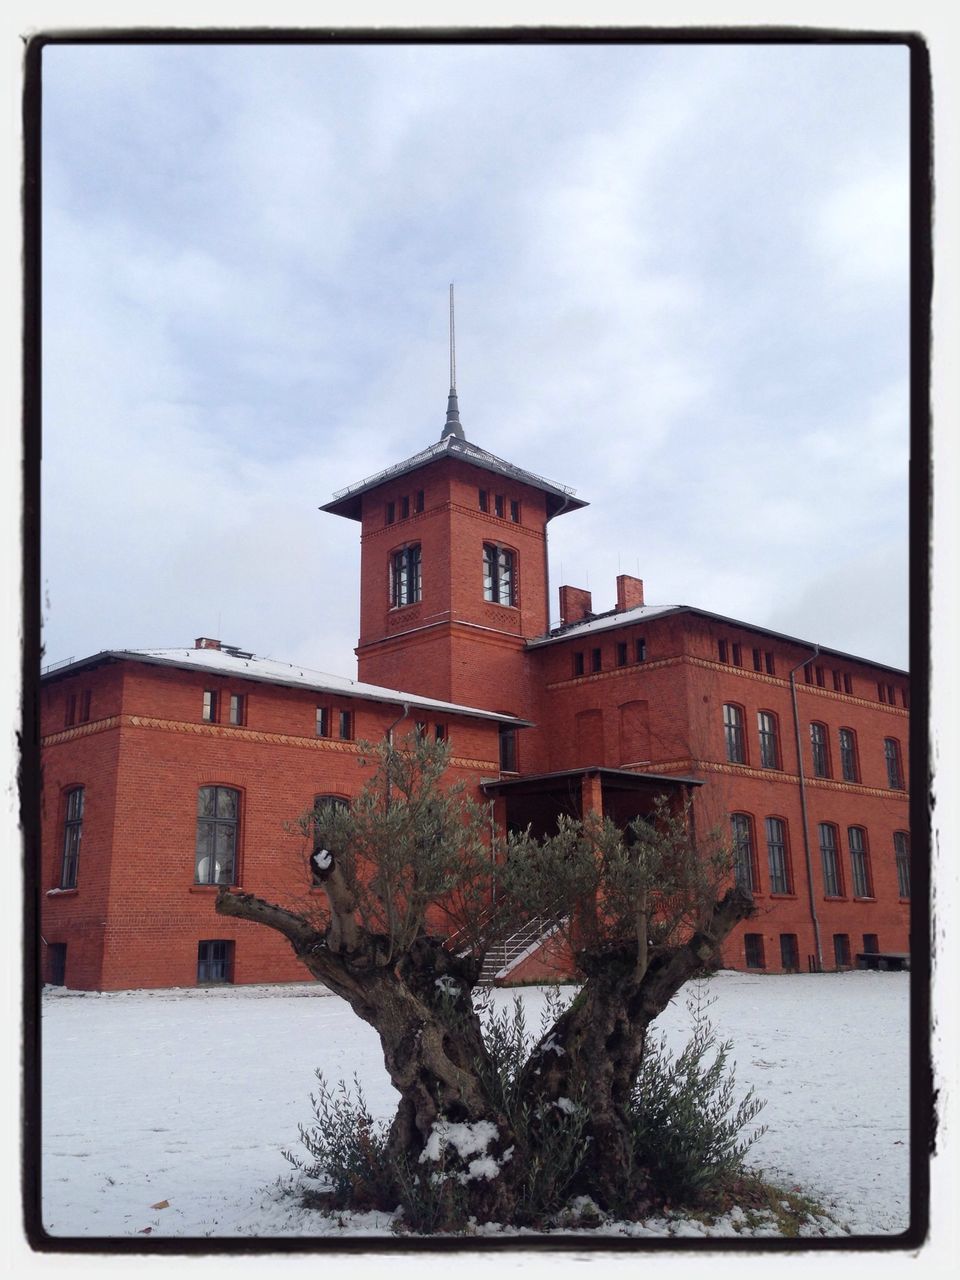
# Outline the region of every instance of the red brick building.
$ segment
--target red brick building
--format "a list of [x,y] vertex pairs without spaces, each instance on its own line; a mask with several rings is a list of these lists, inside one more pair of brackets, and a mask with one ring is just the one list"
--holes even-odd
[[[219,882],[289,903],[308,902],[312,892],[303,837],[288,826],[320,796],[349,799],[364,782],[356,743],[414,729],[450,738],[454,771],[500,823],[549,831],[559,812],[601,811],[621,822],[648,810],[657,793],[691,797],[697,830],[728,830],[735,849],[736,875],[754,891],[758,912],[729,939],[723,961],[731,967],[778,971],[851,965],[859,954],[909,952],[908,683],[907,673],[688,606],[647,606],[639,578],[620,576],[613,609],[594,614],[590,592],[560,587],[560,627],[550,630],[546,524],[585,503],[570,490],[498,459],[464,438],[452,392],[443,437],[427,450],[338,494],[323,509],[361,524],[360,682],[321,675],[202,640],[192,649],[140,652],[109,651],[46,672],[42,684],[43,791],[42,912],[44,980],[93,989],[302,979],[286,942],[268,931],[217,916],[212,906]],[[512,970],[518,980],[541,972],[535,951]]]

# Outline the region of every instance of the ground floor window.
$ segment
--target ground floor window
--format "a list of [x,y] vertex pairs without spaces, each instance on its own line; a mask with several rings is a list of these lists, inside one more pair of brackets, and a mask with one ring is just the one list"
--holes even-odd
[[761,969],[765,967],[763,935],[748,932],[744,937],[746,964],[747,968]]
[[202,940],[198,945],[197,983],[228,983],[233,981],[233,962],[234,942],[226,940]]
[[791,972],[799,972],[799,956],[798,939],[796,934],[780,934],[781,966],[784,971]]
[[838,969],[849,967],[851,962],[850,953],[849,935],[845,934],[835,934],[833,936],[835,963]]
[[878,935],[866,932],[863,936],[863,952],[866,954],[875,954],[879,952]]
[[47,945],[48,958],[48,982],[54,986],[65,986],[67,943],[51,943]]

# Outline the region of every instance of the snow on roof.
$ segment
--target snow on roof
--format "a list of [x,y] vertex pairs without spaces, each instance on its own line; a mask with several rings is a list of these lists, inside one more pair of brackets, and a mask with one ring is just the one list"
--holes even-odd
[[689,613],[734,627],[738,627],[835,657],[871,666],[909,678],[909,672],[872,659],[838,650],[801,638],[774,631],[760,625],[718,614],[692,606],[679,604],[670,606],[640,606],[619,612],[613,611],[582,622],[564,626],[542,637],[527,642],[527,648],[539,647],[597,632],[676,613]]
[[[321,692],[395,704],[404,703],[416,708],[450,714],[455,713],[500,722],[510,722],[525,726],[528,722],[510,715],[429,698],[421,695],[374,685],[284,662],[274,659],[234,653],[217,648],[166,648],[135,650],[110,650],[70,665],[78,667],[85,666],[93,661],[108,658],[133,660],[188,669],[201,669],[211,673],[288,686],[301,686]],[[56,675],[68,673],[70,667],[58,666]]]
[[538,647],[614,627],[642,621],[655,617],[678,611],[685,606],[651,606],[644,605],[612,614],[606,614],[578,623],[569,624],[558,631],[527,642],[527,648]]
[[372,489],[442,458],[454,457],[487,471],[514,479],[540,490],[547,495],[548,519],[565,511],[584,507],[589,503],[576,497],[576,490],[545,478],[506,461],[465,439],[450,434],[409,458],[388,467],[375,474],[336,492],[332,500],[321,506],[321,510],[360,520],[360,496]]

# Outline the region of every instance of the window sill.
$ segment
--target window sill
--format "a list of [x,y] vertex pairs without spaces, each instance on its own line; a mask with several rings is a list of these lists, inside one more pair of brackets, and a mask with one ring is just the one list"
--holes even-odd
[[45,896],[54,898],[61,897],[74,897],[78,895],[78,887],[73,887],[69,888],[55,887],[45,892]]
[[853,900],[854,902],[863,903],[876,903],[876,897],[868,895],[866,896],[854,895]]
[[241,891],[241,886],[234,884],[229,885],[213,884],[200,884],[194,883],[189,886],[189,891],[193,893],[208,894],[214,894],[218,893],[220,889],[226,889],[232,892]]
[[847,902],[846,895],[834,895],[824,894],[824,900],[828,902]]
[[771,899],[784,900],[796,900],[797,896],[795,892],[771,892],[770,897]]

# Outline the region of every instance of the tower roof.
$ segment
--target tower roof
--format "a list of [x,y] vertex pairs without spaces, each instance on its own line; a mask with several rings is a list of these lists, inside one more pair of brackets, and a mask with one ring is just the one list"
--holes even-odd
[[447,458],[457,459],[482,470],[507,477],[543,492],[546,496],[547,518],[587,506],[587,502],[576,497],[576,489],[558,484],[501,459],[451,431],[435,443],[409,458],[335,493],[331,501],[321,506],[321,510],[356,520],[361,520],[361,498],[363,494],[404,475]]

